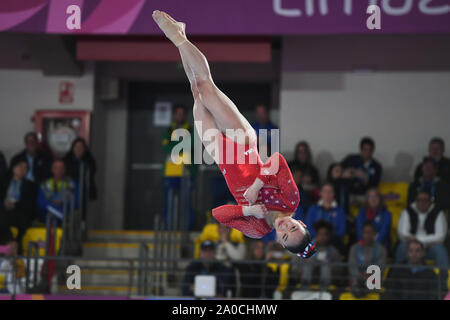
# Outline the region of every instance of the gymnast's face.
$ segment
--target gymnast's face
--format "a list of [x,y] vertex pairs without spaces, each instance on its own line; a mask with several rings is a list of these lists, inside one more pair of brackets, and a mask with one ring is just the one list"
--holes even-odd
[[296,220],[289,216],[280,217],[275,220],[274,225],[277,235],[277,239],[280,244],[284,247],[294,247],[302,241],[304,236],[304,230],[306,226],[302,221]]

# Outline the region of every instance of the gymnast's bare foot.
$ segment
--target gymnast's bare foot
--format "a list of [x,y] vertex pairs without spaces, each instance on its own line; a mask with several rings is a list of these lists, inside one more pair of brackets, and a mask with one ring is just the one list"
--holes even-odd
[[155,10],[152,15],[154,21],[158,24],[159,28],[163,31],[167,38],[168,38],[173,42],[175,46],[179,46],[183,43],[187,41],[185,30],[185,24],[181,22],[178,22],[171,17],[167,13]]

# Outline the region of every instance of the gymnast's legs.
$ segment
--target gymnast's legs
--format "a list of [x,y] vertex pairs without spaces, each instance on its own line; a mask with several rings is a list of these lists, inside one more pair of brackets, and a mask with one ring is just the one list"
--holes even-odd
[[243,134],[230,136],[228,137],[240,144],[246,144],[253,143],[256,139],[256,133],[246,119],[239,111],[235,104],[222,92],[217,87],[213,82],[208,63],[205,57],[186,37],[184,23],[178,22],[165,13],[156,10],[153,14],[153,18],[158,25],[168,38],[178,47],[186,74],[190,82],[194,98],[194,121],[201,121],[203,133],[208,129],[216,128],[221,132],[226,134],[227,129],[241,130]]

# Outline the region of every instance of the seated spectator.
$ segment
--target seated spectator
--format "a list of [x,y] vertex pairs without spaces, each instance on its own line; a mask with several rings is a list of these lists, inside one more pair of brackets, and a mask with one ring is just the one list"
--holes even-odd
[[342,207],[346,213],[350,212],[349,209],[349,193],[351,182],[350,176],[348,170],[344,172],[343,167],[338,163],[334,163],[329,166],[327,173],[327,182],[332,184],[334,188],[336,197],[337,204]]
[[350,192],[356,195],[364,195],[370,187],[378,187],[382,172],[382,167],[378,161],[373,158],[373,156],[375,149],[375,144],[374,140],[368,137],[364,137],[360,143],[360,154],[350,155],[345,158],[342,162],[342,166],[346,176],[350,177],[351,181]]
[[[264,158],[267,154],[267,157],[271,155],[271,142],[272,144],[271,135],[271,129],[279,129],[276,125],[271,122],[270,117],[270,111],[268,107],[264,104],[258,104],[255,109],[257,121],[253,122],[252,126],[256,132],[258,139],[258,149],[264,148],[268,148],[265,153],[264,150],[260,150],[260,155]],[[267,143],[261,143],[260,138],[259,140],[260,134],[260,130],[267,130]],[[262,159],[264,161],[267,159]]]
[[339,248],[342,248],[342,238],[344,237],[346,230],[346,217],[345,213],[335,200],[334,189],[332,185],[327,183],[322,186],[320,195],[321,195],[320,199],[317,205],[311,206],[308,211],[305,222],[311,234],[311,237],[315,237],[315,232],[313,227],[316,222],[322,220],[326,221],[332,224],[335,232],[331,242]]
[[[301,284],[307,286],[318,283],[322,289],[326,290],[333,280],[332,275],[336,273],[336,268],[333,268],[330,264],[340,261],[340,256],[338,251],[330,242],[333,232],[333,227],[330,223],[323,221],[319,221],[314,224],[315,236],[314,241],[317,249],[317,253],[307,260],[301,260],[294,256],[292,263],[296,274],[298,269],[300,275],[301,272]],[[300,268],[295,268],[296,265]]]
[[362,230],[362,239],[351,247],[349,257],[349,270],[352,294],[359,299],[370,292],[366,285],[367,279],[371,274],[367,273],[367,268],[371,265],[379,266],[382,273],[386,263],[387,253],[383,245],[376,241],[376,230],[374,225],[370,221],[366,221],[363,225]]
[[[443,180],[450,184],[450,158],[444,157],[445,147],[445,143],[440,137],[436,137],[430,140],[429,147],[429,152],[428,156],[436,161],[438,168],[437,176]],[[415,180],[418,180],[422,175],[422,164],[420,164],[416,167],[415,174]]]
[[1,181],[6,177],[7,173],[7,163],[4,156],[2,152],[0,152],[0,181]]
[[260,240],[256,240],[252,243],[249,257],[250,263],[240,263],[238,266],[240,272],[241,292],[241,296],[244,298],[272,298],[274,289],[276,288],[279,281],[277,274],[272,271],[264,262],[266,261],[265,256],[265,249],[264,242]]
[[[216,243],[220,240],[219,228],[220,224],[212,217],[212,221],[206,224],[203,228],[201,233],[199,237],[195,239],[194,257],[197,258],[200,250],[200,246],[203,241],[209,240]],[[245,244],[245,238],[243,233],[231,227],[229,236],[230,240],[234,243],[241,243]],[[235,202],[229,203],[234,204]]]
[[19,253],[22,253],[22,239],[27,229],[32,225],[32,221],[36,218],[36,185],[32,182],[26,179],[26,177],[28,170],[28,162],[23,158],[17,158],[11,163],[12,171],[12,177],[5,182],[0,188],[0,198],[5,209],[6,218],[8,222],[9,226],[15,226],[18,230],[17,240],[19,244]]
[[183,296],[194,296],[194,283],[196,275],[212,275],[216,277],[216,292],[218,297],[225,297],[227,291],[231,289],[233,285],[229,279],[233,277],[229,269],[224,266],[223,264],[215,259],[216,255],[216,248],[214,242],[207,240],[202,243],[200,248],[199,259],[190,263],[187,267],[182,284],[182,292]]
[[357,239],[358,241],[362,240],[362,228],[365,222],[369,221],[375,226],[376,232],[376,241],[382,244],[387,248],[391,247],[390,246],[390,234],[392,217],[390,212],[386,208],[381,194],[377,188],[372,188],[367,191],[366,196],[366,201],[364,206],[358,214],[356,223]]
[[383,299],[398,300],[422,300],[439,299],[438,288],[438,280],[436,274],[429,268],[424,267],[425,248],[421,242],[413,238],[407,245],[407,260],[403,267],[391,268],[384,284],[386,290]]
[[266,261],[268,262],[266,266],[268,267],[265,271],[265,286],[267,287],[266,291],[269,298],[275,298],[275,294],[282,296],[289,284],[290,262],[291,255],[280,243],[276,242],[271,242],[266,245]]
[[[10,262],[10,257],[14,257],[17,256],[18,250],[18,243],[14,239],[8,222],[7,221],[6,215],[2,207],[0,205],[0,275],[5,277],[0,281],[0,294],[14,293],[14,291],[8,289],[11,289],[10,281],[12,277],[10,270],[13,269]],[[19,264],[16,266],[19,267]],[[2,258],[5,257],[5,259]]]
[[443,244],[447,234],[447,222],[443,211],[433,203],[430,193],[426,191],[419,191],[415,201],[402,212],[398,224],[398,234],[400,241],[397,248],[395,259],[397,263],[401,263],[406,259],[407,255],[408,242],[415,239],[422,243],[426,251],[425,258],[434,260],[437,266],[443,269],[447,270],[449,266],[447,250]]
[[26,148],[20,153],[16,155],[12,158],[11,163],[15,163],[20,158],[28,160],[29,168],[27,175],[27,179],[34,182],[38,185],[46,179],[51,176],[51,157],[46,153],[40,150],[39,151],[38,138],[37,134],[33,132],[30,132],[26,134],[24,139]]
[[412,203],[416,197],[418,192],[422,190],[428,191],[431,195],[433,199],[435,204],[441,208],[441,209],[446,210],[450,208],[450,185],[446,182],[437,176],[438,170],[438,165],[436,161],[430,157],[426,157],[423,161],[421,169],[422,173],[421,177],[417,180],[410,184],[408,192],[408,204]]
[[14,238],[10,228],[4,208],[0,205],[0,254],[8,255],[9,254],[15,255],[17,252],[17,243]]
[[217,243],[217,248],[216,259],[223,262],[229,262],[243,260],[246,254],[246,248],[244,242],[233,242],[230,238],[231,228],[221,224],[219,226],[219,240]]
[[61,160],[56,160],[53,162],[52,169],[53,177],[46,180],[38,187],[38,209],[39,217],[42,222],[46,221],[48,211],[48,207],[55,209],[62,214],[64,211],[64,200],[66,205],[66,210],[70,210],[71,206],[70,197],[74,197],[74,208],[78,210],[79,198],[79,193],[78,184],[72,179],[66,176],[66,171],[64,162]]
[[307,192],[309,197],[314,204],[318,199],[318,191],[320,183],[319,173],[317,169],[312,163],[312,156],[310,147],[308,143],[304,141],[297,143],[294,153],[294,160],[288,163],[290,167],[293,172],[297,169],[301,170],[302,174],[302,183],[303,189]]
[[302,183],[303,185],[303,173],[301,169],[297,168],[295,168],[292,172],[293,178],[296,184],[299,191],[300,201],[300,205],[299,203],[298,209],[304,212],[307,212],[311,204],[311,202],[308,195],[303,188]]
[[[80,184],[80,178],[82,178],[84,183],[82,187],[83,193],[82,197],[83,201],[83,205],[82,212],[84,221],[86,217],[86,210],[87,200],[97,200],[97,189],[95,180],[96,168],[96,163],[84,139],[82,138],[78,138],[73,141],[70,152],[63,158],[67,171],[67,175]],[[83,177],[81,177],[81,172],[83,172]]]

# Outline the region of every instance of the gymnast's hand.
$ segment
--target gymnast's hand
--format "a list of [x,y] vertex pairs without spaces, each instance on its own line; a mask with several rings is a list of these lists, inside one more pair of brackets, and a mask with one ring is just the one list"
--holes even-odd
[[264,185],[264,183],[258,178],[256,178],[253,184],[244,192],[243,196],[249,203],[251,205],[255,204],[258,198],[259,192]]
[[258,219],[263,219],[270,213],[264,205],[253,205],[251,206],[243,206],[242,210],[244,216],[253,216]]

